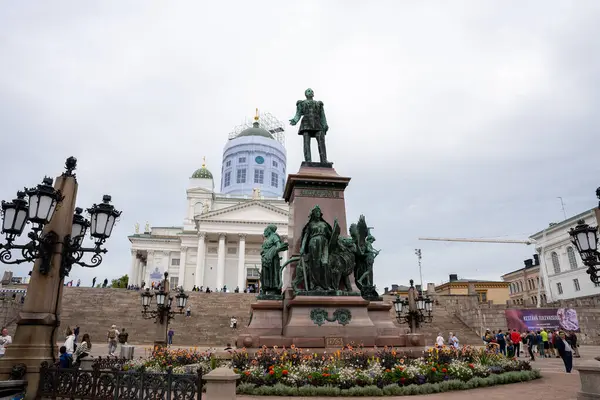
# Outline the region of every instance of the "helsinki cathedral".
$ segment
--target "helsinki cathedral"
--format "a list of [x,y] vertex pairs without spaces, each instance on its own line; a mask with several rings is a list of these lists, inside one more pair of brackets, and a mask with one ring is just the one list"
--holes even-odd
[[[258,285],[260,266],[260,251],[265,227],[269,224],[275,224],[280,235],[287,240],[289,205],[282,199],[286,174],[286,154],[283,124],[268,113],[259,114],[258,109],[254,120],[239,126],[231,133],[223,151],[220,190],[216,191],[213,177],[204,160],[201,167],[191,174],[186,192],[187,202],[182,225],[173,227],[159,227],[146,225],[142,233],[137,225],[135,234],[129,236],[132,257],[130,275],[130,284],[139,285],[144,281],[147,288],[152,282],[159,283],[165,272],[169,272],[170,287],[183,287],[187,292],[195,286],[204,289],[232,291]],[[287,252],[282,254],[284,260],[288,258]]]

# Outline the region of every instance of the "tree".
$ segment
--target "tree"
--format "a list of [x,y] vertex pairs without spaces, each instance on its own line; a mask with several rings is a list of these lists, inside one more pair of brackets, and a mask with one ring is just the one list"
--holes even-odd
[[114,288],[127,288],[129,280],[128,275],[125,275],[117,279],[113,279],[111,282],[111,287]]

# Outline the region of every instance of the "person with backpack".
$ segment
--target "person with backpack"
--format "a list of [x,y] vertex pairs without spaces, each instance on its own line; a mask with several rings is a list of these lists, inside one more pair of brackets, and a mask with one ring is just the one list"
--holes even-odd
[[117,343],[118,345],[117,339],[119,335],[119,331],[116,329],[116,325],[113,324],[108,332],[107,336],[108,342],[108,352],[109,356],[115,356],[115,354],[117,347]]
[[505,356],[507,355],[506,350],[506,339],[503,333],[502,332],[500,329],[496,335],[496,340],[499,346],[499,352]]

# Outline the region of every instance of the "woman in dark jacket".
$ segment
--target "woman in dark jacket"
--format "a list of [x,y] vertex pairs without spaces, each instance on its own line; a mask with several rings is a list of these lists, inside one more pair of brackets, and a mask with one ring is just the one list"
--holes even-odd
[[566,340],[565,333],[561,331],[555,343],[555,347],[563,361],[567,373],[571,373],[573,361],[573,351],[570,345]]

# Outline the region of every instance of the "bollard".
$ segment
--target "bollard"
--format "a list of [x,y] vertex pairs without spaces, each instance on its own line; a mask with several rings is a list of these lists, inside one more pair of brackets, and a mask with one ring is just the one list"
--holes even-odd
[[589,361],[575,367],[574,367],[579,373],[581,385],[581,390],[577,394],[577,400],[585,400],[600,399],[600,363]]
[[236,381],[239,379],[240,375],[236,374],[229,368],[216,368],[203,377],[206,382],[206,400],[235,400],[236,396]]

